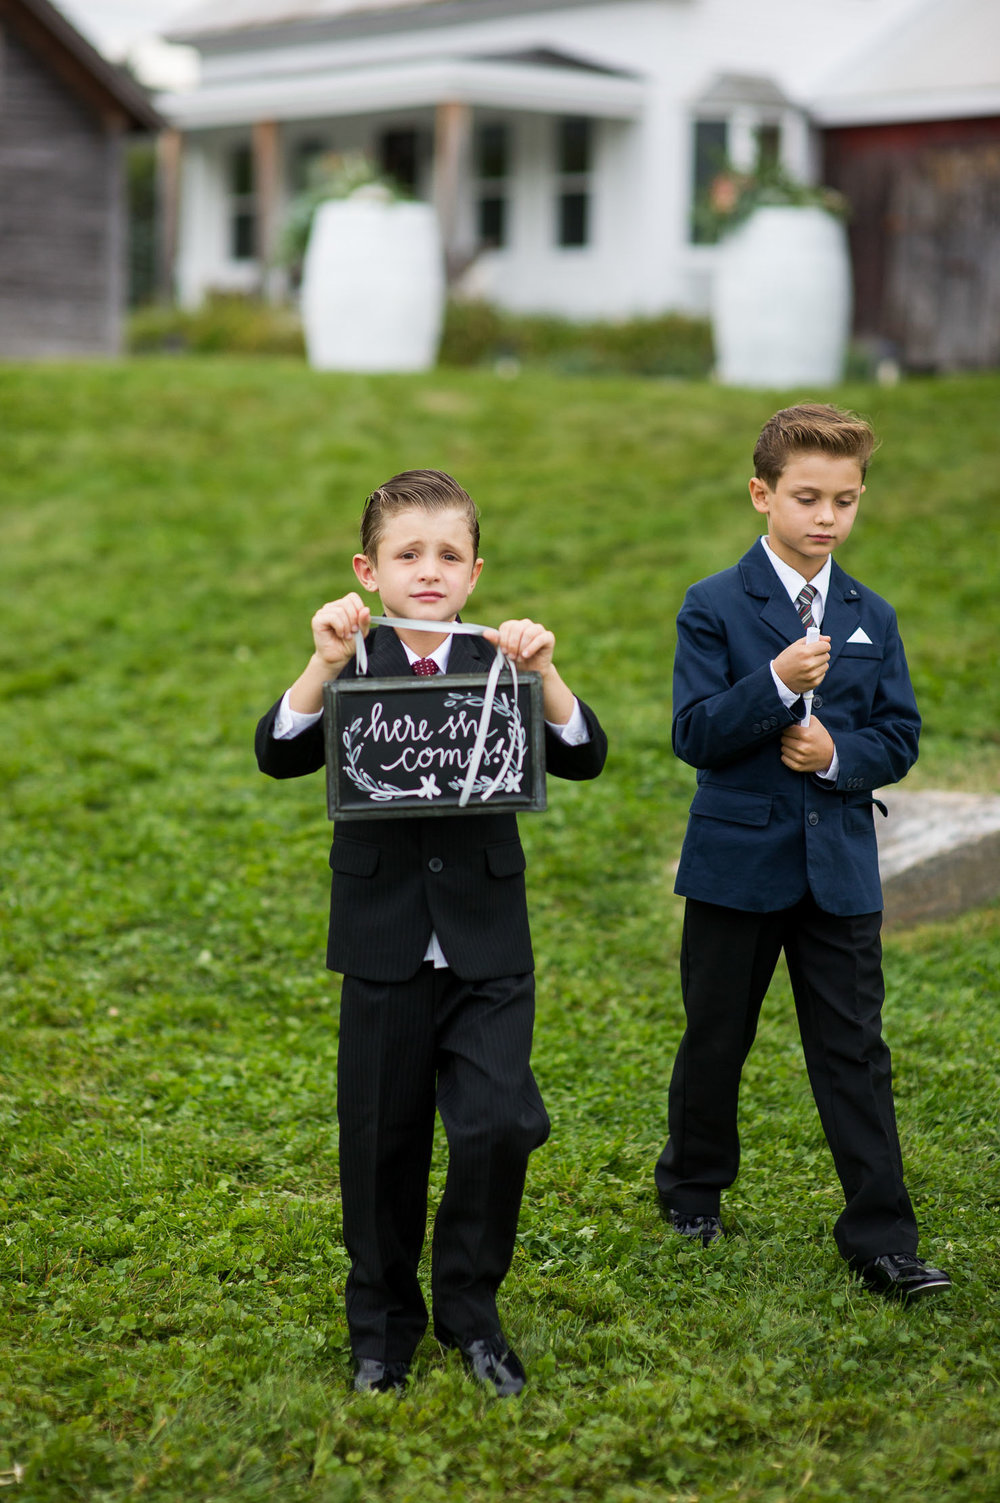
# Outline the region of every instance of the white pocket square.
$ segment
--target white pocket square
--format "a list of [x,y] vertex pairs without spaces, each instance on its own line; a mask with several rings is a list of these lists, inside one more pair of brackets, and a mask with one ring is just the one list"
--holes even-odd
[[872,640],[866,633],[863,628],[859,627],[847,640],[848,643],[860,643],[872,645]]

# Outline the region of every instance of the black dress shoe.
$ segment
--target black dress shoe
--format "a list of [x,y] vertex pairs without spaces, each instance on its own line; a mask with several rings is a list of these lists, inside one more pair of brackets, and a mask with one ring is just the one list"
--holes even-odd
[[405,1362],[384,1363],[376,1359],[362,1358],[358,1360],[353,1386],[357,1393],[401,1393],[405,1387],[409,1370],[409,1364]]
[[515,1396],[522,1391],[526,1383],[526,1372],[518,1356],[509,1346],[504,1335],[500,1333],[466,1343],[456,1342],[442,1344],[457,1347],[470,1374],[499,1397]]
[[908,1302],[951,1287],[951,1280],[945,1272],[927,1264],[911,1253],[881,1255],[862,1265],[857,1273],[864,1284],[873,1291]]
[[705,1247],[725,1234],[720,1217],[716,1215],[691,1214],[671,1208],[661,1198],[660,1205],[662,1214],[676,1232],[693,1241],[700,1240]]

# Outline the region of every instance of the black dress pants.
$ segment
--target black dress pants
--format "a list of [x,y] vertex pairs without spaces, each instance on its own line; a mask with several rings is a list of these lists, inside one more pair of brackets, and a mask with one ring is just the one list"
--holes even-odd
[[425,963],[411,981],[383,984],[345,976],[342,989],[338,1067],[338,1110],[344,1239],[352,1263],[345,1295],[353,1355],[387,1361],[409,1361],[427,1325],[427,1308],[416,1276],[425,1235],[435,1107],[441,1115],[449,1150],[446,1184],[434,1225],[431,1284],[435,1335],[446,1344],[465,1343],[500,1331],[495,1295],[511,1263],[529,1153],[547,1139],[550,1124],[529,1064],[534,1016],[534,974],[472,982]]
[[890,1053],[880,1031],[884,986],[881,966],[880,913],[840,917],[823,912],[809,895],[789,910],[757,914],[687,899],[681,953],[681,978],[687,1024],[676,1058],[669,1093],[669,1139],[655,1169],[656,1184],[666,1205],[693,1214],[718,1214],[721,1190],[734,1183],[739,1167],[738,1102],[741,1071],[755,1036],[761,1007],[782,948],[786,955],[809,1080],[847,1204],[834,1229],[840,1253],[854,1266],[887,1252],[915,1252],[919,1235],[904,1181],[892,1093]]

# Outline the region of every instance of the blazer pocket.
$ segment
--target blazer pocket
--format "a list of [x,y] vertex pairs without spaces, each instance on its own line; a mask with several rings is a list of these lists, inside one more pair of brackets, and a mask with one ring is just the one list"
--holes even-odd
[[486,846],[484,851],[487,868],[491,875],[500,878],[514,876],[524,872],[526,868],[526,858],[519,840]]
[[772,801],[771,795],[710,784],[701,784],[698,789],[690,807],[690,813],[727,822],[756,827],[765,827],[770,820]]
[[853,642],[849,641],[844,644],[839,655],[848,658],[863,658],[881,660],[883,656],[883,650],[881,644],[871,642],[867,643]]
[[344,838],[339,838],[333,842],[328,863],[334,872],[360,877],[372,877],[377,870],[381,853],[379,847]]

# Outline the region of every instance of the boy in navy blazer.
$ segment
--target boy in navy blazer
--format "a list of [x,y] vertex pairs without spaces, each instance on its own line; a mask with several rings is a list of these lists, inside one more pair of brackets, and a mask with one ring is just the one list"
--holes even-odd
[[739,1163],[738,1098],[741,1073],[779,953],[786,955],[810,1083],[846,1201],[834,1231],[841,1254],[868,1288],[908,1300],[949,1286],[947,1275],[916,1257],[918,1230],[904,1180],[894,1109],[889,1051],[882,1038],[881,893],[874,822],[875,788],[901,779],[916,760],[920,721],[893,609],[831,560],[853,528],[875,440],[868,423],[831,406],[808,404],[778,412],[765,426],[755,447],[751,499],[768,530],[736,565],[689,588],[678,618],[673,701],[673,748],[699,772],[674,890],[686,897],[680,968],[686,1020],[669,1090],[669,1138],[654,1172],[662,1210],[676,1232],[707,1244],[723,1233],[719,1196],[736,1178]]
[[[525,1384],[524,1368],[503,1333],[495,1299],[512,1257],[528,1156],[548,1136],[549,1120],[530,1067],[534,1004],[533,964],[524,883],[525,858],[512,812],[359,820],[334,826],[328,965],[342,974],[337,1096],[344,1237],[351,1261],[345,1299],[359,1392],[401,1391],[428,1316],[416,1273],[424,1240],[435,1107],[444,1125],[450,1151],[446,1187],[435,1219],[431,1275],[435,1334],[444,1346],[458,1348],[473,1375],[499,1397],[517,1394]],[[443,472],[422,469],[397,475],[367,498],[354,570],[363,588],[380,594],[383,616],[440,624],[439,632],[380,626],[367,639],[372,676],[488,673],[498,646],[521,667],[542,677],[546,771],[571,779],[592,779],[602,769],[608,743],[594,713],[574,697],[553,666],[554,634],[531,620],[509,620],[483,638],[448,631],[482,571],[477,509],[465,491]],[[256,751],[261,770],[279,779],[307,774],[324,766],[323,684],[355,675],[354,633],[369,631],[371,611],[354,592],[321,607],[311,620],[315,649],[304,672],[257,726]]]

